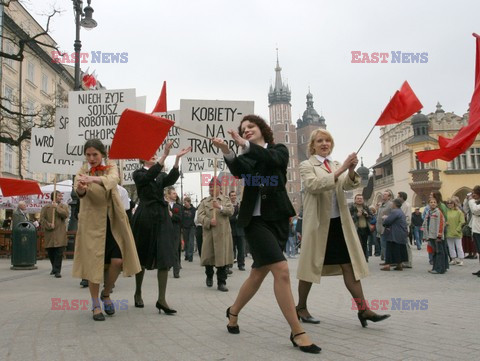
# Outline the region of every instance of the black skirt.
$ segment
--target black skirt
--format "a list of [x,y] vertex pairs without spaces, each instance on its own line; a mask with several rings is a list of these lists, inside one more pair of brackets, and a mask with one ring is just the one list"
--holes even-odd
[[106,264],[110,264],[112,258],[117,258],[122,259],[122,256],[121,251],[111,231],[110,221],[109,220],[108,215],[107,217],[107,226],[106,235],[105,250],[104,263]]
[[266,221],[260,216],[251,217],[250,223],[245,228],[245,235],[254,261],[251,268],[256,268],[286,260],[283,253],[288,237],[289,222],[288,218],[280,221]]
[[408,262],[407,244],[401,244],[393,242],[387,242],[386,252],[385,257],[385,263],[388,264],[400,264],[403,262]]
[[330,219],[329,232],[328,231],[327,243],[324,261],[324,265],[331,265],[346,264],[351,263],[351,261],[342,228],[341,219],[340,217]]

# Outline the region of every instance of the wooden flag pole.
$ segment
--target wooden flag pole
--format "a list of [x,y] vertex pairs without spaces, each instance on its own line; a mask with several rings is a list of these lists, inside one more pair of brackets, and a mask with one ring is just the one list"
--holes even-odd
[[172,126],[177,128],[178,129],[183,131],[188,132],[195,135],[205,139],[210,139],[208,140],[212,139],[203,135],[187,129],[180,127],[176,125],[172,125]]
[[[55,205],[52,209],[52,228],[56,227],[55,226],[55,214],[56,208]],[[56,200],[56,175],[55,173],[54,180],[54,184],[53,197],[53,201],[55,204]]]
[[[213,201],[215,201],[217,197],[216,198],[217,184],[217,178],[216,180],[217,174],[217,160],[218,159],[214,158],[214,184],[213,197]],[[212,219],[216,220],[216,208],[213,207],[213,203],[212,202],[213,212],[213,217]]]
[[371,134],[375,127],[375,125],[374,125],[368,134],[359,148],[356,153],[358,156],[358,154],[367,140]]

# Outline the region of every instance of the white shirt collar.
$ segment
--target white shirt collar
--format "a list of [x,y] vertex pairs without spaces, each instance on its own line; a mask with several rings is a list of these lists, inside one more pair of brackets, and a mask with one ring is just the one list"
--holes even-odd
[[333,160],[331,156],[331,155],[326,156],[328,157],[323,157],[319,155],[315,155],[316,158],[323,164],[325,161],[326,158],[329,162],[333,162]]

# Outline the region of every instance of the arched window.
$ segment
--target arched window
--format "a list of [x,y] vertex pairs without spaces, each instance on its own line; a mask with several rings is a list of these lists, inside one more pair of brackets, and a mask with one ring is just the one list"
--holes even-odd
[[285,134],[285,143],[289,143],[289,135],[287,134]]

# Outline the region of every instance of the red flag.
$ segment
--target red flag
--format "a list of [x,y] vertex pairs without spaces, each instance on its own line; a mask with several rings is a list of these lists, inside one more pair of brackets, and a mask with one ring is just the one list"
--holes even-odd
[[129,109],[125,109],[121,116],[113,139],[109,154],[109,159],[130,159],[135,158],[147,160],[153,156],[167,136],[170,129],[174,122],[168,119]]
[[406,80],[401,87],[400,91],[396,91],[394,95],[375,124],[377,126],[399,123],[401,122],[420,110],[423,106],[420,102]]
[[35,194],[42,194],[39,184],[35,181],[14,179],[10,178],[0,178],[0,187],[2,191],[3,196],[7,197],[10,196],[30,195]]
[[470,108],[470,115],[468,125],[462,127],[456,135],[451,139],[440,136],[438,140],[439,145],[439,149],[416,152],[416,154],[419,160],[424,163],[430,162],[436,159],[441,159],[445,161],[450,161],[466,151],[472,145],[480,131],[480,36],[476,34],[472,34],[476,39],[476,55],[475,78],[475,88],[471,99]]
[[166,81],[164,81],[160,96],[159,97],[155,106],[152,112],[153,113],[163,113],[167,112],[167,107],[166,88]]

